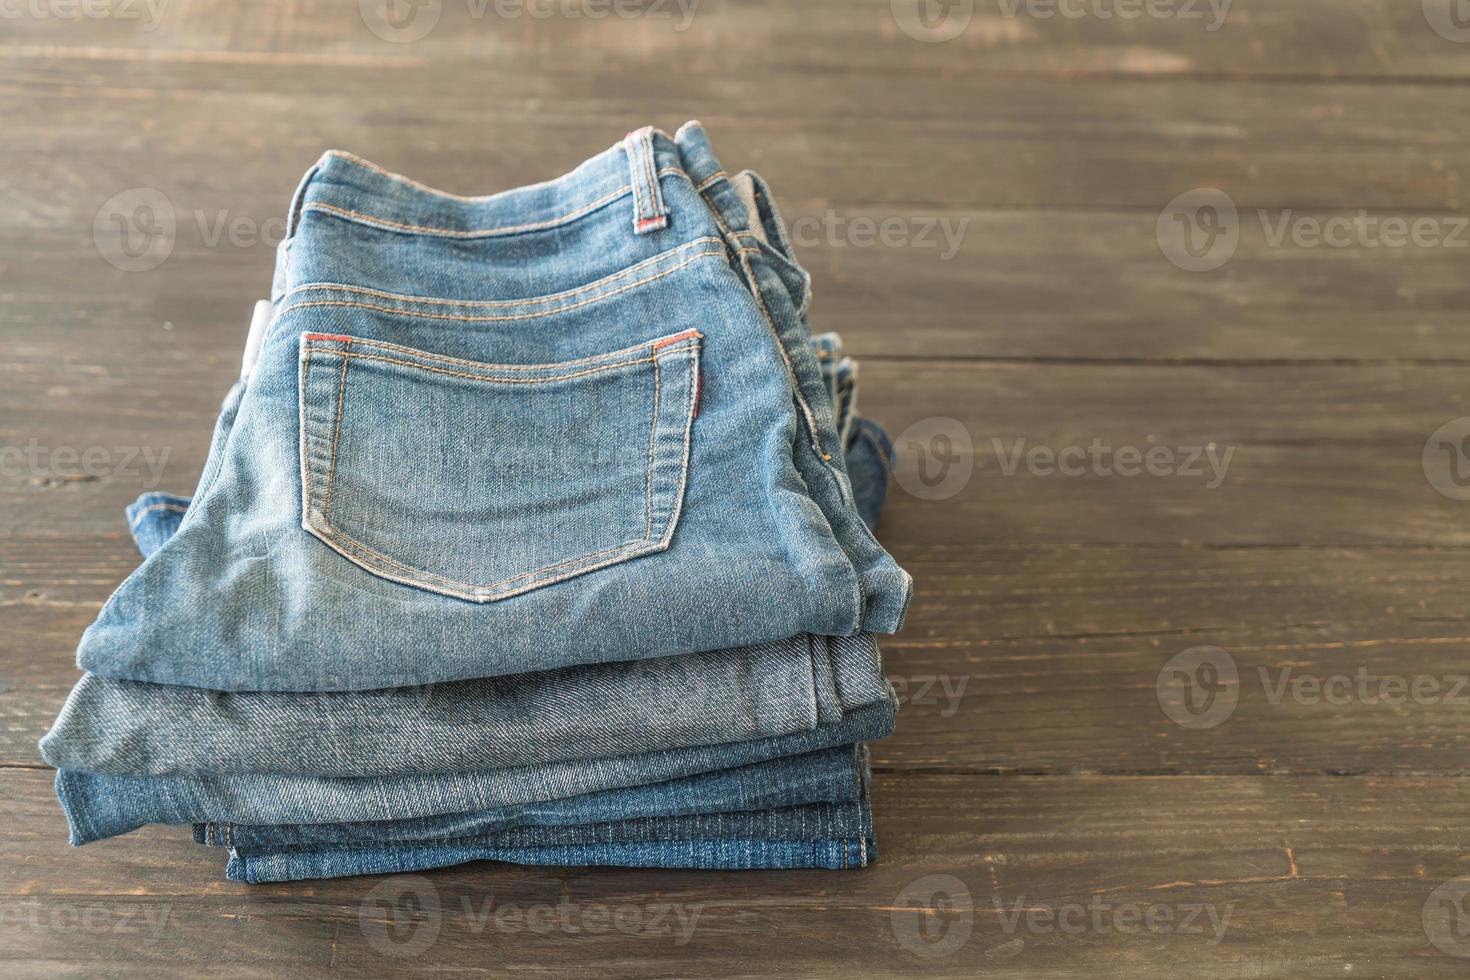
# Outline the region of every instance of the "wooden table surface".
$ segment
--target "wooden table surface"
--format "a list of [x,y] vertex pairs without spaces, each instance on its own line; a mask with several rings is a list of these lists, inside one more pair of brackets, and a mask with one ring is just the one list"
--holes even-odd
[[[0,7],[0,783],[0,972],[7,976],[365,976],[438,971],[565,975],[1465,976],[1470,962],[1470,642],[1470,508],[1466,456],[1469,406],[1470,17],[1444,0],[1153,0],[1062,0],[956,0],[916,9],[914,0],[554,0],[381,4],[313,0],[24,0]],[[120,512],[144,488],[188,492],[198,478],[218,402],[236,372],[251,304],[265,292],[288,195],[322,149],[338,146],[452,192],[484,193],[557,175],[643,123],[671,128],[701,118],[727,167],[754,167],[772,183],[815,279],[814,326],[839,331],[862,362],[861,409],[890,428],[904,457],[879,536],[917,579],[909,626],[883,646],[888,671],[905,699],[896,736],[873,747],[880,862],[861,872],[703,873],[469,865],[408,879],[364,878],[257,887],[223,881],[222,856],[173,826],[72,849],[36,746],[74,680],[75,640],[137,559]],[[162,195],[171,233],[156,251],[129,255],[120,231],[143,233],[147,195]]]

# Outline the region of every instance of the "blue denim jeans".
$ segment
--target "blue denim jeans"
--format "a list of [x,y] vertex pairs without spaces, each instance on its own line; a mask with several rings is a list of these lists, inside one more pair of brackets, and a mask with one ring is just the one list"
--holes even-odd
[[224,821],[247,823],[322,823],[404,819],[483,810],[559,799],[610,789],[636,787],[883,737],[891,732],[896,705],[889,701],[861,707],[835,724],[792,735],[748,741],[522,767],[433,774],[348,778],[261,773],[196,776],[133,776],[58,770],[56,790],[70,825],[72,843],[79,844],[125,833],[150,823],[176,824]]
[[[550,205],[512,193],[446,205],[437,193],[331,153],[298,192],[274,287],[275,314],[260,361],[227,397],[196,497],[146,494],[127,513],[148,571],[189,588],[210,548],[226,547],[234,599],[261,606],[309,656],[287,663],[276,647],[242,648],[238,636],[261,636],[231,613],[202,625],[237,637],[223,656],[170,664],[169,657],[94,661],[43,745],[77,844],[151,822],[196,822],[200,838],[232,847],[229,876],[261,880],[425,867],[476,859],[698,866],[860,866],[874,855],[862,741],[891,731],[894,704],[869,634],[839,635],[812,613],[835,608],[834,582],[844,574],[856,589],[851,629],[896,629],[908,600],[908,580],[869,534],[886,490],[892,450],[880,428],[856,416],[856,368],[833,335],[806,342],[806,284],[759,178],[720,172],[697,126],[673,140],[643,132],[541,191],[552,201],[577,195],[616,157],[634,169],[672,151],[700,179],[695,197],[724,236],[726,268],[758,311],[789,381],[785,448],[773,453],[760,416],[769,407],[733,382],[749,366],[730,348],[723,363],[703,330],[691,327],[607,353],[590,353],[590,335],[619,334],[596,319],[662,304],[653,294],[687,287],[727,316],[729,296],[681,271],[700,262],[687,241],[592,283],[537,300],[414,297],[341,284],[402,273],[383,257],[424,262],[421,286],[493,238],[535,236],[521,227],[464,229],[455,223]],[[415,661],[394,645],[325,653],[315,623],[280,620],[283,605],[315,597],[267,595],[262,588],[294,587],[342,558],[316,594],[333,603],[342,586],[397,604],[366,624],[371,647],[382,630],[467,623],[473,609],[485,628],[566,607],[609,589],[644,591],[641,565],[689,570],[694,582],[733,584],[688,559],[722,545],[726,516],[689,507],[725,489],[700,483],[698,430],[712,438],[745,439],[756,480],[732,488],[726,505],[755,522],[737,549],[770,532],[788,548],[786,573],[817,576],[804,597],[780,593],[774,604],[811,602],[805,632],[732,648],[679,639],[668,656],[620,645],[653,635],[637,612],[608,627],[613,646],[589,652],[584,638],[545,634],[516,668],[492,642],[476,667],[444,665],[466,653],[457,632]],[[518,474],[516,487],[457,471],[477,446],[435,447],[413,500],[432,513],[404,516],[382,465],[414,458],[398,438],[376,439],[409,409],[426,411],[431,435],[461,422],[504,453],[476,465]],[[275,525],[272,384],[280,385],[281,320],[309,309],[332,321],[294,335],[301,536]],[[613,500],[628,456],[610,419],[645,412],[644,534],[597,553],[576,553],[622,506]],[[182,598],[125,581],[82,643],[111,656],[178,611]],[[629,190],[642,237],[681,227],[680,208],[644,215],[671,168],[657,165],[658,178]],[[484,354],[521,345],[531,325],[567,334],[528,342],[571,359],[491,364]],[[557,529],[531,528],[528,548],[483,543],[484,528],[514,529],[514,520],[546,510]],[[558,408],[559,444],[523,418],[535,396]],[[763,802],[734,790],[731,774],[757,768],[773,791]],[[490,582],[440,576],[444,561],[515,574]],[[343,268],[341,281],[294,285],[293,247],[304,269]],[[729,375],[718,423],[708,421],[713,369]],[[545,288],[557,275],[545,256],[516,271]],[[524,256],[493,241],[481,258],[515,267]],[[752,493],[779,493],[768,513],[746,514]],[[602,218],[577,232],[605,245]],[[396,212],[444,224],[394,226]],[[639,378],[652,374],[651,404]],[[416,337],[436,352],[399,343]],[[711,523],[690,531],[694,512]],[[847,569],[830,578],[837,553]]]
[[[578,857],[611,864],[655,860],[661,866],[686,866],[677,862],[725,862],[717,866],[858,867],[876,854],[870,830],[825,833],[832,825],[813,818],[811,807],[845,805],[853,820],[872,821],[867,801],[865,760],[854,766],[850,746],[695,775],[688,778],[467,813],[332,823],[313,822],[255,824],[226,821],[196,824],[196,839],[233,848],[227,875],[253,881],[364,873],[383,868],[403,869],[407,860],[424,867],[495,857],[539,863],[552,860],[536,847],[557,847],[560,862]],[[58,788],[77,844],[129,830],[144,821],[185,819],[176,811],[149,809],[150,786],[137,780],[101,781],[75,772],[58,775]],[[846,428],[848,464],[860,476],[853,485],[858,498],[874,519],[884,499],[891,462],[881,430],[864,419]],[[143,554],[159,546],[176,528],[189,500],[164,494],[146,494],[128,509],[128,523]],[[284,694],[211,694],[169,687],[168,693],[194,698],[274,700],[284,702],[254,721],[278,728],[292,701],[311,696]],[[655,859],[648,839],[626,840],[608,829],[615,826],[657,828],[672,844]],[[834,677],[844,690],[864,690],[864,658],[858,657]],[[577,673],[598,673],[604,666],[565,669],[547,691],[576,686]],[[78,718],[94,718],[96,706],[74,696],[69,711]],[[113,730],[109,737],[133,743],[144,736],[134,725],[126,735]],[[98,753],[112,759],[122,755],[100,737]],[[403,717],[393,721],[411,732],[425,720]],[[568,851],[568,846],[618,845],[598,851]],[[46,744],[54,744],[65,727],[60,720]],[[146,703],[134,714],[158,719]],[[171,799],[178,786],[154,787]],[[557,837],[535,835],[547,828],[560,828]],[[866,424],[878,438],[857,438]],[[111,681],[144,690],[160,686]],[[726,826],[728,833],[710,836],[715,825]],[[478,682],[443,685],[446,692]],[[829,372],[839,363],[834,359],[822,365]],[[654,687],[672,691],[678,684],[666,683]],[[884,733],[880,723],[867,738]],[[837,338],[823,338],[831,351]]]
[[647,818],[573,827],[531,827],[477,837],[439,841],[415,841],[389,846],[349,846],[303,849],[232,846],[226,869],[227,878],[254,883],[419,870],[481,860],[540,865],[590,865],[741,870],[757,868],[812,868],[843,869],[867,866],[877,856],[867,792],[858,801],[838,804],[819,804],[749,812],[717,812],[680,818]]
[[[579,803],[560,801],[530,813],[461,815],[429,821],[284,827],[225,824],[195,825],[195,841],[230,848],[228,878],[257,882],[424,869],[481,859],[533,864],[585,864],[738,869],[762,867],[860,868],[875,859],[866,750],[859,745],[798,757],[804,776],[781,760],[781,773],[760,765],[635,790],[615,808],[605,805],[614,794],[596,794]],[[668,816],[608,819],[618,814],[664,808]],[[829,801],[770,807],[770,803],[820,798]],[[646,797],[663,794],[659,804]]]
[[269,329],[176,532],[120,585],[81,640],[78,665],[101,677],[236,691],[370,690],[743,647],[811,633],[838,637],[900,628],[912,583],[860,520],[827,386],[808,338],[808,277],[795,262],[766,188],[752,174],[726,175],[697,123],[671,137],[642,129],[561,179],[477,199],[443,194],[338,151],[326,154],[299,187],[278,256]]
[[[44,760],[60,769],[133,775],[162,775],[260,772],[342,776],[372,776],[505,767],[794,734],[836,721],[847,711],[889,696],[872,636],[830,637],[807,634],[782,641],[738,649],[413,687],[357,692],[228,692],[83,676],[41,746]],[[876,518],[888,481],[887,438],[866,418],[852,423],[853,398],[842,402],[847,461],[860,509]],[[165,543],[189,505],[189,498],[149,492],[128,508],[128,524],[144,557]],[[850,365],[834,335],[821,336],[824,374]]]
[[[841,746],[644,786],[624,788],[535,803],[420,818],[336,823],[254,824],[225,821],[195,824],[195,839],[201,843],[250,849],[255,852],[343,847],[375,847],[408,843],[438,844],[459,839],[492,838],[498,834],[529,828],[578,828],[658,816],[665,818],[681,818],[712,814],[749,813],[803,805],[854,803],[862,799],[864,750],[850,746]],[[575,842],[589,842],[598,838],[590,836]]]

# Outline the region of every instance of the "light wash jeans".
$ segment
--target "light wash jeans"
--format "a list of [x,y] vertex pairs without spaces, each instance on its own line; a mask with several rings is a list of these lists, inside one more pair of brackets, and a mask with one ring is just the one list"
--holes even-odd
[[[328,154],[301,185],[279,257],[270,328],[259,359],[226,400],[196,497],[146,494],[127,515],[145,559],[84,636],[78,662],[90,668],[43,745],[77,844],[152,822],[196,822],[201,839],[232,847],[230,877],[270,881],[492,859],[708,867],[864,865],[873,854],[864,741],[890,732],[894,706],[869,630],[896,630],[908,603],[909,581],[871,536],[893,452],[880,428],[856,415],[857,369],[833,335],[807,340],[807,284],[759,177],[723,174],[696,124],[672,138],[642,130],[561,180],[488,198],[451,198],[342,154]],[[760,803],[730,775],[755,768],[772,788]],[[608,217],[624,202],[636,212],[630,235]],[[284,441],[285,393],[295,394],[293,441]],[[331,629],[355,643],[328,649]]]
[[805,322],[810,280],[794,259],[766,187],[754,174],[726,175],[697,123],[673,137],[644,128],[559,179],[482,198],[446,195],[342,152],[326,153],[298,188],[278,256],[269,327],[249,375],[227,404],[199,487],[172,536],[115,591],[79,643],[78,666],[101,677],[235,691],[369,690],[745,647],[811,633],[835,637],[900,628],[912,582],[870,533],[857,510],[833,403]]

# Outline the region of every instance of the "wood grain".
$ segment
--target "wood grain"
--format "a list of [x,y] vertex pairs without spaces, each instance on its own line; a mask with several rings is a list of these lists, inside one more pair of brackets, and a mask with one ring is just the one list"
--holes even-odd
[[[1417,220],[1449,233],[1470,213],[1470,47],[1435,32],[1440,0],[1235,0],[1217,31],[1183,17],[1064,16],[983,0],[955,40],[928,44],[904,34],[905,0],[700,0],[683,29],[673,17],[504,16],[453,0],[421,41],[391,44],[370,32],[355,0],[173,0],[155,26],[127,16],[0,19],[0,337],[0,894],[0,970],[7,976],[267,976],[412,974],[1175,977],[1463,975],[1466,961],[1440,884],[1470,873],[1468,689],[1469,506],[1435,491],[1421,456],[1432,431],[1469,411],[1464,248],[1450,241],[1385,247],[1355,234],[1338,247],[1274,236],[1282,222]],[[861,408],[891,429],[902,457],[879,536],[915,576],[918,595],[906,630],[883,644],[886,669],[905,699],[896,736],[873,747],[880,862],[863,872],[722,874],[474,865],[426,873],[430,907],[376,902],[381,877],[254,887],[222,881],[223,856],[162,827],[72,850],[35,746],[73,682],[75,640],[137,560],[120,512],[141,490],[192,488],[255,301],[268,285],[280,215],[300,175],[326,147],[344,147],[451,192],[484,193],[562,173],[635,126],[704,120],[728,168],[755,167],[772,183],[814,279],[814,327],[839,331],[863,362]],[[102,260],[92,222],[111,196],[137,186],[164,192],[179,219],[170,258],[154,271],[125,274]],[[1219,269],[1191,273],[1170,261],[1157,222],[1170,199],[1198,186],[1223,189],[1237,207],[1239,240]],[[1064,473],[1009,462],[1012,451],[1092,446],[1233,451],[1223,475]],[[1218,646],[1235,669],[1229,713],[1209,728],[1180,724],[1166,709],[1170,658]],[[691,934],[497,927],[494,910],[619,909],[631,924],[672,909],[699,916]],[[937,496],[920,478],[945,457],[968,476]],[[81,475],[56,450],[103,451],[101,472]],[[1198,908],[1190,929],[1140,929],[1129,915],[1179,918]],[[897,227],[899,239],[865,244],[853,221]],[[394,956],[425,930],[437,930],[422,956]]]
[[[1103,964],[1225,978],[1250,969],[1270,974],[1457,976],[1460,965],[1431,945],[1421,914],[1436,885],[1465,872],[1466,780],[1382,777],[1035,777],[999,779],[907,773],[880,781],[874,806],[885,835],[881,863],[856,874],[646,872],[604,869],[537,870],[482,863],[428,874],[424,902],[407,910],[391,937],[410,943],[420,928],[434,933],[432,945],[420,959],[396,962],[372,943],[390,912],[369,893],[378,878],[268,886],[196,882],[217,873],[221,855],[187,843],[183,828],[157,828],[72,851],[63,842],[46,772],[0,769],[9,809],[0,868],[0,904],[8,924],[0,955],[153,971],[215,964],[280,976],[293,969],[369,971],[476,965],[498,974],[570,971],[592,958],[615,975],[650,972],[744,976],[778,949],[784,975],[823,975],[837,959],[851,975],[1086,976]],[[497,925],[494,910],[549,906],[569,909],[548,929]],[[627,932],[576,933],[588,906],[621,908]],[[693,917],[692,932],[649,935],[665,905]],[[952,956],[925,956],[954,929],[970,933]],[[953,903],[923,901],[932,888],[956,888]]]

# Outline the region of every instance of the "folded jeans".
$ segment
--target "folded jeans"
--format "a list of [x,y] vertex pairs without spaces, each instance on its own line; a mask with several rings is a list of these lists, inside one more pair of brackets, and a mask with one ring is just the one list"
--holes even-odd
[[120,585],[80,641],[78,665],[101,677],[236,691],[370,690],[734,648],[810,633],[841,636],[899,628],[912,583],[861,521],[837,430],[832,392],[808,340],[807,283],[759,177],[725,175],[697,123],[671,137],[644,129],[559,179],[478,199],[442,194],[343,153],[327,153],[299,187],[278,256],[271,320],[252,371],[225,406],[200,486],[174,534]]

